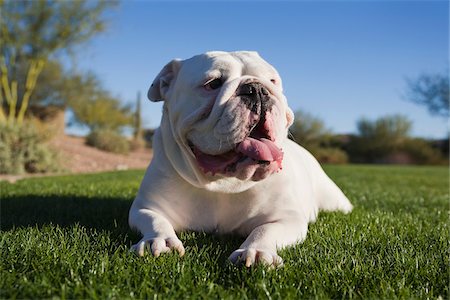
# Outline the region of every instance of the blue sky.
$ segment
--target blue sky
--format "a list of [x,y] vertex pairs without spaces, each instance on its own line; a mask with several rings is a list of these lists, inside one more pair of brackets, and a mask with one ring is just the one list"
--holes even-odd
[[269,62],[276,67],[282,77],[286,96],[293,110],[302,109],[322,119],[334,133],[350,133],[356,131],[356,120],[362,117],[373,119],[389,114],[404,114],[413,121],[413,136],[441,138],[446,135],[448,128],[447,120],[430,116],[425,108],[405,101],[402,97],[406,87],[405,77],[416,77],[422,72],[442,72],[447,70],[449,58],[449,1],[243,1],[200,1],[196,2],[186,1],[123,1],[115,11],[108,14],[110,23],[109,30],[98,37],[77,52],[78,68],[95,72],[106,88],[125,102],[134,102],[138,91],[142,93],[144,126],[149,127],[159,126],[162,105],[147,101],[145,96],[150,83],[165,63],[174,58],[186,58],[210,50],[256,50]]

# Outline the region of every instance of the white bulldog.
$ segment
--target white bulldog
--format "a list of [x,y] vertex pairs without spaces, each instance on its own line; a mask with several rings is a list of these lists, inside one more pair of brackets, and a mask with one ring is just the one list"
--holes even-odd
[[282,264],[282,260],[277,254],[277,249],[300,242],[305,239],[309,222],[314,221],[319,210],[351,212],[352,206],[348,199],[324,172],[314,157],[302,147],[287,138],[289,126],[293,123],[293,115],[282,92],[281,79],[276,70],[255,52],[240,51],[236,52],[210,52],[184,60],[174,60],[168,63],[157,76],[148,92],[148,98],[153,101],[164,101],[163,114],[160,127],[155,132],[153,143],[154,154],[129,213],[130,226],[140,231],[144,237],[130,249],[141,256],[147,251],[156,256],[175,248],[182,256],[185,251],[175,232],[182,230],[190,230],[220,233],[236,233],[247,237],[243,244],[228,258],[234,263],[242,262],[247,266],[260,263],[277,266]]

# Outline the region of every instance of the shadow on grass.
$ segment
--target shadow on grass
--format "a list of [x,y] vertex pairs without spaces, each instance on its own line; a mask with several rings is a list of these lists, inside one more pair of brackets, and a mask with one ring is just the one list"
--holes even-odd
[[55,195],[42,196],[30,195],[18,196],[5,197],[1,199],[1,230],[9,230],[15,227],[21,227],[36,226],[40,227],[51,224],[63,227],[69,227],[75,224],[98,230],[102,230],[111,231],[117,233],[131,233],[128,227],[128,212],[132,202],[128,199],[112,198],[78,197]]
[[[120,244],[124,242],[130,245],[138,241],[141,235],[128,227],[128,212],[132,202],[128,199],[122,198],[109,198],[51,195],[46,196],[26,195],[5,197],[0,200],[1,207],[0,218],[1,230],[6,231],[16,228],[37,227],[41,228],[45,226],[52,225],[69,228],[77,224],[86,228],[110,233],[113,240]],[[212,233],[185,231],[178,234],[186,248],[187,254],[196,256],[194,260],[204,264],[206,269],[220,269],[224,276],[217,279],[217,283],[225,287],[229,285],[237,284],[247,271],[245,268],[231,266],[227,258],[246,238],[232,234],[226,234],[218,235]]]
[[[17,228],[35,226],[40,228],[47,225],[57,225],[61,227],[70,227],[76,224],[91,229],[109,232],[114,236],[123,241],[120,237],[125,236],[130,243],[134,243],[140,239],[141,235],[128,227],[128,214],[132,201],[124,198],[109,198],[51,195],[46,196],[26,195],[5,197],[0,200],[1,209],[0,214],[1,230],[5,231]],[[226,250],[225,253],[216,253],[225,261],[229,254],[241,244],[244,238],[231,235],[218,235],[207,233],[185,231],[179,235],[186,247],[193,248],[200,252],[205,248]]]

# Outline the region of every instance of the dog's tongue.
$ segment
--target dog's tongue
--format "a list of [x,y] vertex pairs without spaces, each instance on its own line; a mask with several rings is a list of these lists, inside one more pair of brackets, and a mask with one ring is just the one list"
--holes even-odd
[[219,155],[210,155],[203,153],[197,149],[195,149],[194,152],[198,162],[201,168],[206,172],[212,172],[212,174],[224,172],[227,166],[236,162],[240,157],[236,152],[232,151]]
[[[274,171],[280,170],[283,157],[283,152],[273,142],[266,138],[256,139],[252,137],[248,137],[238,145],[236,149],[220,155],[209,155],[200,151],[196,148],[194,149],[194,153],[201,168],[205,173],[210,172],[214,175],[216,173],[222,173],[226,172],[227,167],[237,162],[244,157],[248,157],[258,162],[262,161],[265,162],[269,162],[269,168]],[[275,164],[271,163],[275,162]]]
[[246,139],[239,144],[236,150],[241,153],[257,161],[266,161],[271,162],[275,161],[281,163],[282,157],[283,159],[283,154],[282,150],[277,147],[273,142],[265,138],[257,139],[251,137],[247,137]]

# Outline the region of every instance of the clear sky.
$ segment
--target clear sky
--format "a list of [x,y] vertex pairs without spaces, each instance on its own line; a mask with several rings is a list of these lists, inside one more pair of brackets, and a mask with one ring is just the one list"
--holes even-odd
[[447,134],[448,120],[430,116],[425,108],[405,101],[402,97],[406,87],[405,77],[416,77],[422,72],[442,72],[448,70],[449,54],[449,1],[443,1],[197,1],[126,1],[122,2],[114,12],[109,14],[110,25],[107,32],[95,38],[87,47],[83,47],[77,54],[78,68],[95,71],[106,88],[125,102],[134,102],[138,91],[142,93],[144,127],[158,127],[161,115],[161,105],[145,101],[148,87],[163,65],[173,58],[186,58],[210,50],[255,50],[278,70],[282,78],[286,95],[292,110],[302,109],[322,119],[334,133],[351,133],[356,131],[356,121],[363,116],[372,119],[389,114],[404,114],[413,121],[413,136],[441,138]]

